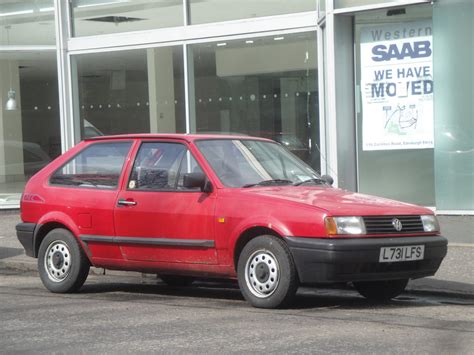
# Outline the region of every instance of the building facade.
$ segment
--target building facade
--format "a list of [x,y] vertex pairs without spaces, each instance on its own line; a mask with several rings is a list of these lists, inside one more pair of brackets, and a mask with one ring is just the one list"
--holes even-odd
[[24,184],[39,169],[84,138],[96,135],[147,132],[231,132],[265,137],[277,140],[320,172],[333,176],[336,186],[431,207],[439,214],[474,215],[474,94],[473,90],[474,4],[471,0],[402,0],[394,1],[372,0],[239,0],[5,0],[0,5],[0,208],[17,208]]

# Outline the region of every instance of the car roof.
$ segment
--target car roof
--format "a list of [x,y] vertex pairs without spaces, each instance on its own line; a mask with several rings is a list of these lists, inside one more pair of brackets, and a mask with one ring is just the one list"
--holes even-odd
[[257,140],[273,142],[272,140],[264,138],[258,137],[248,136],[242,135],[220,134],[182,134],[164,133],[160,134],[156,133],[141,133],[139,134],[123,134],[119,135],[99,136],[83,139],[86,141],[98,141],[120,139],[154,139],[152,138],[161,139],[171,139],[184,140],[190,142],[197,140],[227,139],[252,140]]

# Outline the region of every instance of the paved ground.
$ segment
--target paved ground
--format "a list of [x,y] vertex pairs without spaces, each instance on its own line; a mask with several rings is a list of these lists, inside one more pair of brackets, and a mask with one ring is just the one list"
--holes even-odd
[[470,300],[424,294],[404,295],[385,305],[371,303],[350,290],[325,290],[299,289],[295,308],[284,310],[263,310],[250,307],[243,299],[235,285],[200,283],[188,288],[170,288],[153,279],[147,278],[141,279],[116,276],[90,276],[80,294],[53,294],[46,291],[37,277],[28,273],[4,271],[0,273],[0,352],[39,353],[187,353],[223,354],[232,353],[310,353],[417,354],[421,353],[472,354],[474,347],[474,301]]
[[442,230],[443,235],[449,236],[450,242],[459,244],[466,243],[474,244],[474,216],[449,216],[443,215],[438,217]]

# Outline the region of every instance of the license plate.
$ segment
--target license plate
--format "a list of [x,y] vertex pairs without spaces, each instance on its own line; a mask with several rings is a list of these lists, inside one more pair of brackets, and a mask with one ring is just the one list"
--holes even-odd
[[394,262],[409,261],[422,260],[424,257],[424,245],[416,245],[414,246],[404,246],[386,247],[382,247],[380,251],[379,262],[383,263],[384,262]]

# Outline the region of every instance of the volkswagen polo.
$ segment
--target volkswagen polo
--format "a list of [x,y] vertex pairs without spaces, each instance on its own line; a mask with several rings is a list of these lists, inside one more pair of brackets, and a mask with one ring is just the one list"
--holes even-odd
[[388,300],[402,293],[409,279],[434,275],[447,252],[447,239],[440,235],[438,221],[431,210],[406,203],[356,193],[332,187],[330,177],[321,176],[278,143],[267,139],[238,136],[161,134],[141,134],[97,137],[85,140],[52,162],[28,181],[21,199],[21,223],[17,225],[17,235],[28,256],[37,258],[40,278],[48,290],[61,293],[78,291],[86,280],[91,266],[108,269],[157,273],[163,281],[171,285],[188,285],[196,278],[222,278],[237,279],[241,291],[246,300],[255,307],[274,308],[290,304],[300,284],[352,283],[360,294],[370,299]]

